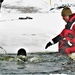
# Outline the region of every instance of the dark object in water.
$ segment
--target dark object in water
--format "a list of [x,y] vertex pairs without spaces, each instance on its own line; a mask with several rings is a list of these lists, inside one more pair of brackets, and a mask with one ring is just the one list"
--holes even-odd
[[25,49],[21,48],[20,48],[17,53],[17,56],[21,55],[26,56],[27,56],[26,51]]
[[20,20],[28,19],[32,19],[34,18],[30,17],[27,16],[26,18],[22,17],[19,17]]

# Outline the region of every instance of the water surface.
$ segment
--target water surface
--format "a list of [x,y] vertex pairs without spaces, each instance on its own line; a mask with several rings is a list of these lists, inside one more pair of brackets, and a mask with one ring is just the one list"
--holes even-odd
[[25,62],[18,62],[15,60],[8,60],[9,58],[12,59],[10,58],[16,59],[16,54],[2,55],[0,55],[0,75],[42,75],[57,74],[69,74],[67,75],[71,74],[69,75],[74,75],[75,71],[75,62],[66,56],[64,55],[59,55],[59,53],[28,53],[27,56],[28,56],[28,60]]

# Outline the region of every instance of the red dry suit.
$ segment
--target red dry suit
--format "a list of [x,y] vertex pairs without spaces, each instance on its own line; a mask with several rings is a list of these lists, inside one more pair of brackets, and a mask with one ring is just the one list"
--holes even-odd
[[75,52],[75,14],[73,14],[69,16],[69,20],[66,25],[64,29],[63,29],[61,33],[54,38],[52,39],[54,43],[60,42],[59,43],[59,52],[63,54],[70,54]]

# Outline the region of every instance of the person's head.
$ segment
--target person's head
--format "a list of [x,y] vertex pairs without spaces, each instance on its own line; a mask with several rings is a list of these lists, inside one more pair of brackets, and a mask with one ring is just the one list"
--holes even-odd
[[22,55],[27,56],[26,51],[24,48],[20,48],[17,53],[17,56]]
[[69,15],[72,15],[72,12],[70,8],[66,6],[62,9],[61,16],[62,16],[64,21],[67,22],[69,21]]

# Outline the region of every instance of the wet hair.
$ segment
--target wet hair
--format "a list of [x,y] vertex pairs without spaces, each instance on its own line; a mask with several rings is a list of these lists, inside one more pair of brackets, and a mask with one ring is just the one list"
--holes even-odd
[[27,56],[26,51],[25,49],[21,48],[20,48],[17,53],[17,56],[22,55]]

